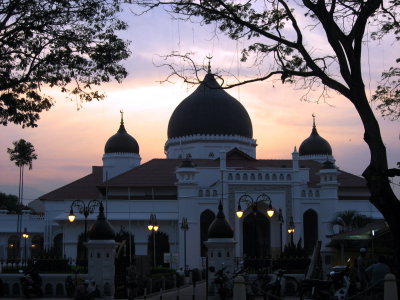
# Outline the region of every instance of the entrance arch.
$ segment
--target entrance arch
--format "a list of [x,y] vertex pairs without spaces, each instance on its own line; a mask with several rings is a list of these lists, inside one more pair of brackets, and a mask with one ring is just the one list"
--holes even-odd
[[270,222],[268,218],[265,214],[258,212],[254,214],[252,212],[246,216],[243,221],[243,255],[247,257],[266,257],[270,256],[271,251],[270,232]]

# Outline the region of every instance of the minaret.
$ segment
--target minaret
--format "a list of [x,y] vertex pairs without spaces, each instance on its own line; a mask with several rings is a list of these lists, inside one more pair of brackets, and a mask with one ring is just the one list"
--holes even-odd
[[136,140],[132,136],[128,134],[124,125],[123,112],[121,109],[121,119],[120,126],[118,132],[108,139],[105,145],[103,159],[103,182],[111,178],[121,174],[140,165],[141,159],[139,152],[139,146]]

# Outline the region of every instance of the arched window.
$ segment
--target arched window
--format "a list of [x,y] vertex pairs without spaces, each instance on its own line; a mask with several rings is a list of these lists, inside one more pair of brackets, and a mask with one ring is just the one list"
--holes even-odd
[[291,174],[287,174],[286,179],[287,181],[291,181]]
[[268,181],[270,180],[270,175],[268,174],[265,175],[265,180]]
[[245,174],[243,174],[243,180],[246,180],[247,182],[248,178],[248,176],[245,172]]
[[54,256],[57,258],[62,258],[63,254],[63,234],[61,233],[55,236],[53,240],[53,248]]
[[38,258],[41,256],[43,248],[43,242],[44,244],[43,237],[39,235],[34,235],[32,239],[31,252],[31,257],[34,258]]
[[279,175],[279,180],[282,181],[284,180],[284,175],[282,174]]
[[304,247],[307,252],[307,253],[311,254],[315,245],[315,244],[318,239],[318,216],[316,212],[312,209],[308,209],[303,215],[303,225],[304,243]]
[[232,173],[229,173],[228,176],[228,180],[233,180],[233,176]]
[[214,156],[215,156],[213,152],[210,152],[209,155],[210,158],[214,158]]
[[13,235],[9,237],[8,241],[7,256],[8,260],[15,260],[20,259],[20,237],[17,235]]
[[210,197],[210,191],[208,190],[206,190],[205,195],[206,197]]
[[303,190],[301,192],[301,197],[306,197],[306,192],[307,191]]
[[315,195],[315,197],[320,197],[320,193],[319,190],[316,190]]
[[262,174],[260,172],[258,175],[258,180],[261,181],[262,179]]
[[203,190],[199,190],[198,195],[199,193],[199,197],[203,197]]
[[272,180],[275,181],[277,180],[277,175],[275,174],[272,175]]
[[207,254],[207,249],[203,242],[207,240],[208,238],[208,229],[211,224],[215,218],[215,214],[210,210],[208,209],[204,211],[203,211],[200,216],[200,230],[201,230],[200,234],[201,256],[206,258]]
[[308,197],[312,198],[313,197],[313,193],[312,190],[309,190],[308,193]]
[[240,180],[240,174],[238,173],[236,173],[235,178],[235,180]]
[[250,179],[251,181],[255,181],[255,174],[251,174],[250,177]]
[[213,190],[213,194],[212,192],[213,197],[216,197],[217,195],[217,190]]

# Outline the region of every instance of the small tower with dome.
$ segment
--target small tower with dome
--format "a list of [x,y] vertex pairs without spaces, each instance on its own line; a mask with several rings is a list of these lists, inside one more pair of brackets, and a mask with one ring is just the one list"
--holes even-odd
[[201,83],[194,92],[181,102],[176,108],[170,118],[168,126],[168,138],[164,148],[167,158],[198,158],[213,159],[218,158],[221,150],[227,152],[235,148],[237,148],[254,158],[256,157],[256,142],[253,138],[253,132],[252,123],[248,113],[242,104],[223,89],[217,81],[209,68],[208,72]]
[[116,176],[136,167],[140,165],[141,159],[139,152],[139,146],[137,142],[126,130],[124,124],[123,113],[121,110],[121,120],[119,129],[116,134],[115,134],[109,138],[105,145],[103,159],[103,181],[105,181]]
[[336,162],[332,154],[332,149],[328,141],[323,138],[318,134],[315,121],[315,116],[313,113],[313,127],[310,136],[302,142],[299,148],[299,156],[300,160],[314,160],[322,163],[329,159],[329,161]]
[[234,268],[235,248],[236,241],[234,239],[234,232],[228,221],[226,220],[221,201],[220,200],[218,207],[218,212],[216,217],[209,227],[208,232],[208,240],[203,243],[207,246],[208,268],[208,299],[219,299],[214,281],[215,275],[220,269],[226,274],[233,274]]

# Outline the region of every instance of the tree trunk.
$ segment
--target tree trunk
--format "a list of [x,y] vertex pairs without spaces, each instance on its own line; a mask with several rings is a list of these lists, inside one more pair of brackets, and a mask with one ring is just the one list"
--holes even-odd
[[363,177],[366,179],[369,190],[371,194],[370,201],[381,213],[384,217],[390,229],[395,250],[395,271],[399,276],[400,240],[400,224],[399,220],[400,212],[400,203],[393,191],[387,174],[388,167],[386,149],[381,136],[379,125],[373,113],[366,97],[364,89],[360,89],[352,93],[352,101],[356,108],[361,118],[364,128],[364,139],[369,148],[371,157],[370,163],[363,173]]

